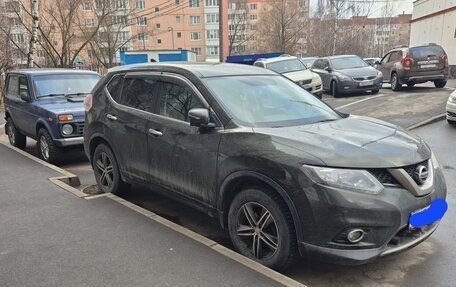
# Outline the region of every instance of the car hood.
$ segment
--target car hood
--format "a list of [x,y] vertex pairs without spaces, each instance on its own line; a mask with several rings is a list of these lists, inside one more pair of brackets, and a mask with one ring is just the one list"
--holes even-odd
[[38,100],[38,105],[42,108],[56,115],[65,114],[71,114],[75,117],[84,117],[85,112],[83,104],[83,97],[68,99],[64,98],[44,99]]
[[352,77],[377,76],[378,73],[376,69],[370,66],[369,67],[357,68],[350,69],[336,70],[338,72],[346,75]]
[[335,167],[358,168],[389,168],[402,167],[424,161],[431,157],[431,152],[427,145],[418,137],[413,135],[398,127],[379,120],[365,117],[350,116],[350,117],[336,121],[282,128],[254,128],[255,133],[268,134],[273,142],[297,149],[317,157],[328,166]]
[[313,75],[313,73],[309,70],[303,70],[299,71],[291,72],[287,73],[283,73],[282,75],[295,82],[304,80],[308,80],[312,79]]

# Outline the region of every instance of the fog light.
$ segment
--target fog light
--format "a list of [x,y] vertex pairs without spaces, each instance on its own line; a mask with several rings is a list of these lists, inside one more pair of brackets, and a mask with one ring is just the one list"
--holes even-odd
[[361,241],[364,237],[365,233],[363,230],[359,229],[353,229],[355,230],[351,230],[347,235],[347,240],[351,243],[356,243]]
[[72,125],[70,124],[64,124],[62,127],[62,133],[67,136],[72,134],[74,130]]

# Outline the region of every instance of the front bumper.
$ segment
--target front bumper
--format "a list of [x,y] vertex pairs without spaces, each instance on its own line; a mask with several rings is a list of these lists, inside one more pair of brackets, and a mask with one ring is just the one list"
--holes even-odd
[[339,93],[343,94],[347,94],[357,92],[362,92],[366,91],[379,90],[382,88],[383,82],[383,78],[377,78],[373,80],[373,84],[371,85],[363,86],[363,81],[347,80],[349,81],[340,81],[338,84]]
[[319,95],[322,94],[323,89],[321,80],[317,80],[319,81],[312,81],[312,83],[305,85],[301,86],[309,92],[315,95]]
[[447,102],[446,108],[447,116],[446,114],[447,120],[454,121],[456,122],[456,103]]
[[[303,238],[298,243],[301,256],[338,264],[349,265],[358,265],[370,262],[377,258],[403,251],[416,245],[428,238],[438,226],[438,222],[419,228],[409,228],[409,220],[412,213],[428,206],[435,200],[439,198],[446,198],[446,185],[441,169],[434,169],[434,184],[431,193],[424,196],[416,196],[401,186],[387,186],[379,195],[370,195],[322,186],[316,184],[306,190],[307,203],[302,202],[310,211],[301,211],[300,218],[306,217],[311,219],[302,220]],[[365,237],[359,243],[351,243],[344,241],[341,235],[352,229],[362,229],[365,233]]]
[[82,137],[73,137],[73,138],[55,139],[54,141],[57,146],[62,147],[74,146],[78,145],[82,145],[84,142],[84,138]]

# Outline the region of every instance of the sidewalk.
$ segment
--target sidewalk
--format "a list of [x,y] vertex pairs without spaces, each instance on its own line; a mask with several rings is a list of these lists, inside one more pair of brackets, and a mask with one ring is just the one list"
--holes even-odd
[[283,286],[278,283],[205,246],[150,219],[106,197],[90,200],[80,199],[52,184],[47,178],[61,175],[0,144],[0,276],[3,286]]

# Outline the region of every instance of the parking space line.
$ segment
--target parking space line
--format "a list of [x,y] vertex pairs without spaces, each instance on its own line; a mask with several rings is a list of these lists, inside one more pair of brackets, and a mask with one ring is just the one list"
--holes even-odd
[[386,96],[388,96],[388,94],[382,94],[374,96],[373,96],[356,101],[348,104],[337,107],[334,109],[342,109],[359,103],[370,100]]

